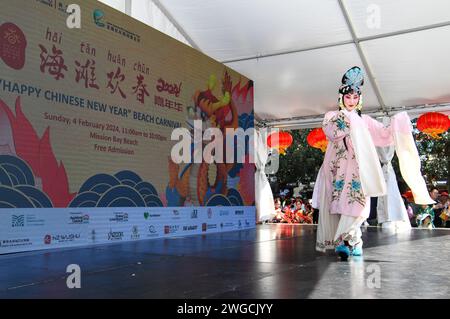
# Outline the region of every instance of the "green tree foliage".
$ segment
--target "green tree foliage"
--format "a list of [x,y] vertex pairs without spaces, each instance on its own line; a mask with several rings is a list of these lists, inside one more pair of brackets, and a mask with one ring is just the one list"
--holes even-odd
[[285,155],[280,155],[280,164],[279,169],[276,175],[281,186],[289,183],[296,183],[300,182],[305,185],[315,181],[319,169],[323,161],[324,155],[321,150],[312,147],[307,144],[306,139],[307,136],[312,129],[304,129],[302,130],[294,130],[290,132],[293,137],[293,143],[287,150]]
[[416,124],[417,120],[412,120],[414,129],[413,133],[421,160],[422,173],[426,176],[427,183],[435,185],[437,181],[447,180],[447,188],[450,184],[449,178],[450,166],[450,135],[448,131],[441,135],[441,139],[434,139],[416,129]]

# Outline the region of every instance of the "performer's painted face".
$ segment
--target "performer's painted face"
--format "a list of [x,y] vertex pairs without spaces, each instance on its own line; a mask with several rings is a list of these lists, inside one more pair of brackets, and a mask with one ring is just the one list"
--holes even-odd
[[355,109],[358,104],[360,99],[360,95],[357,93],[348,93],[343,96],[343,101],[345,108],[349,111],[351,111]]

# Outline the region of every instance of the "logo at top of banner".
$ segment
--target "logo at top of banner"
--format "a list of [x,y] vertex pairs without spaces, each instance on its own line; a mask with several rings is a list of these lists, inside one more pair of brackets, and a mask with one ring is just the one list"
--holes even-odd
[[0,58],[10,67],[14,69],[19,70],[23,68],[25,63],[25,56],[27,43],[25,35],[19,27],[12,23],[8,22],[0,25]]
[[53,8],[54,7],[56,7],[56,0],[36,0],[37,2],[41,2],[40,3]]
[[140,42],[140,35],[139,35],[128,30],[123,27],[110,22],[105,20],[105,13],[101,10],[96,8],[93,12],[93,18],[94,22],[97,26],[101,28],[105,28],[110,31],[127,38],[136,42]]
[[105,23],[102,22],[102,20],[104,17],[104,13],[103,11],[99,9],[95,9],[93,13],[93,16],[95,24],[100,27],[105,27]]

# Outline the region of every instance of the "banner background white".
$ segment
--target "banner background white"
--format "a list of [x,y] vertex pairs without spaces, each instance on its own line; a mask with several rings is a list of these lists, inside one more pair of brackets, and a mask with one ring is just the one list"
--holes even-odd
[[138,208],[72,208],[28,209],[2,209],[0,216],[0,254],[47,249],[69,247],[79,247],[93,245],[152,239],[213,233],[255,228],[255,207],[244,206],[240,207],[231,207],[217,206],[215,207],[160,207],[150,208],[146,207]]

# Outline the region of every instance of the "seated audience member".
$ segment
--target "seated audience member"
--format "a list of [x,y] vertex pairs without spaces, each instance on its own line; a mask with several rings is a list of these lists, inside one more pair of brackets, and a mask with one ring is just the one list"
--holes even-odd
[[306,215],[310,218],[308,219],[312,222],[309,223],[313,223],[313,219],[314,209],[313,210],[311,203],[310,205],[309,203],[305,205],[305,209]]
[[283,214],[281,205],[281,201],[278,197],[275,201],[275,216],[272,221],[272,222],[277,223],[281,222],[283,219]]
[[432,208],[430,206],[426,205],[421,205],[419,209],[418,210],[416,218],[418,228],[426,228],[431,229],[435,228],[433,221],[434,221],[434,212]]
[[440,214],[439,213],[439,217],[441,220],[441,226],[444,227],[450,227],[450,221],[449,223],[450,215],[450,200],[449,196],[447,192],[441,192],[439,200],[442,206],[442,210]]
[[302,204],[301,200],[297,199],[295,203],[295,210],[294,208],[295,219],[297,223],[302,223],[304,222],[303,215]]
[[293,210],[291,204],[291,200],[289,199],[287,199],[285,205],[283,209],[283,219],[282,223],[293,223],[295,222]]
[[430,205],[429,205],[433,211],[433,215],[434,217],[433,222],[433,226],[437,227],[441,227],[441,220],[439,217],[442,211],[443,206],[442,205],[439,200],[439,195],[440,197],[439,190],[436,188],[432,188],[432,189],[429,194],[432,199],[437,203]]
[[413,209],[412,208],[409,202],[407,197],[403,195],[402,194],[402,199],[404,203],[406,211],[407,211],[408,217],[410,221],[412,227],[416,223],[413,223],[414,215]]
[[305,206],[301,201],[297,201],[296,204],[295,216],[297,221],[297,222],[302,223],[312,224],[312,215],[311,215],[307,212],[306,207],[308,207],[308,205]]
[[410,221],[412,227],[417,227],[417,220],[416,218],[418,210],[420,206],[415,204],[414,201],[413,195],[411,190],[409,190],[402,194],[402,198],[404,202]]

